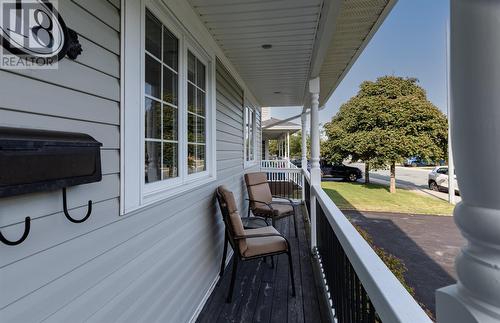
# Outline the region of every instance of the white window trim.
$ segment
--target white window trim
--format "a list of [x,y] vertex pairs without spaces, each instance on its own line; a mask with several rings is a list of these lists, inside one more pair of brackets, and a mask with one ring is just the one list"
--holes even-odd
[[[244,108],[244,168],[254,167],[258,163],[257,148],[258,145],[257,140],[257,110],[254,106],[250,104],[245,97],[244,103],[245,101]],[[247,138],[247,132],[246,128],[248,123],[247,116],[247,108],[253,112],[252,132],[253,140],[253,159],[247,160],[248,155]]]
[[[216,180],[216,126],[215,111],[216,107],[215,96],[215,54],[197,43],[192,35],[182,25],[162,2],[158,0],[144,0],[140,1],[129,1],[124,9],[122,24],[122,30],[127,31],[122,33],[122,89],[121,166],[121,214],[125,214],[156,202],[171,198]],[[145,144],[144,135],[145,131],[144,116],[144,94],[145,26],[146,7],[179,39],[179,58],[178,129],[178,172],[179,177],[152,183],[144,183],[144,153]],[[192,52],[206,67],[206,171],[188,175],[187,160],[187,85],[187,50]]]

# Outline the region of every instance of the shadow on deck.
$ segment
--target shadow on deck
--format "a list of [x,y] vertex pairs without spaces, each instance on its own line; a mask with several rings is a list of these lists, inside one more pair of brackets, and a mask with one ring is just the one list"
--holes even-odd
[[295,237],[291,217],[285,218],[277,222],[277,229],[288,238],[292,247],[292,252],[296,289],[297,293],[296,297],[291,297],[291,285],[286,254],[275,256],[275,267],[271,269],[270,260],[266,263],[261,259],[240,263],[234,290],[232,303],[226,303],[225,300],[229,286],[231,274],[231,265],[227,266],[223,277],[217,284],[213,292],[199,316],[197,322],[310,322],[328,322],[328,308],[320,294],[321,289],[315,278],[312,262],[312,258],[305,232],[302,214],[297,214],[299,237]]

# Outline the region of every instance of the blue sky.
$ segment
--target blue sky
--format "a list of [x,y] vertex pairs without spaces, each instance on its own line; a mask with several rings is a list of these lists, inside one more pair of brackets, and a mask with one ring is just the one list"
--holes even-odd
[[[340,105],[356,94],[361,83],[365,80],[375,80],[378,76],[389,75],[415,77],[419,79],[421,86],[427,91],[428,99],[446,114],[446,42],[445,29],[446,23],[449,18],[449,0],[399,0],[385,21],[357,61],[326,104],[325,109],[320,112],[320,122],[323,123],[330,120],[337,111]],[[273,108],[271,112],[272,116],[281,119],[300,113],[301,108]]]

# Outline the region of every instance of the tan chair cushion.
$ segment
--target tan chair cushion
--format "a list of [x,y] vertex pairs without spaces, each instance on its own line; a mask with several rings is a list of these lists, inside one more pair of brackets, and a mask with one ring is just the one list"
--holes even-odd
[[[231,228],[235,236],[241,236],[245,235],[245,232],[241,218],[239,212],[238,214],[237,205],[233,193],[224,186],[219,186],[218,190],[222,196],[226,203],[226,207],[228,208],[229,217],[229,221],[231,225]],[[238,240],[239,249],[242,254],[247,250],[247,246],[246,239]]]
[[253,211],[254,214],[257,215],[272,217],[280,217],[293,214],[294,213],[294,209],[292,205],[290,204],[283,204],[271,203],[271,205],[273,209],[272,210],[266,205],[261,206],[257,206]]
[[226,186],[222,185],[218,187],[219,192],[221,193],[227,205],[228,211],[229,214],[235,212],[237,212],[237,204],[233,194],[230,190],[228,190]]
[[[241,254],[245,257],[249,257],[261,255],[271,253],[283,251],[287,251],[287,245],[286,241],[283,237],[277,236],[270,236],[272,237],[267,237],[247,238],[246,241],[247,247],[246,251]],[[245,235],[258,234],[267,234],[271,233],[278,234],[280,233],[272,226],[268,226],[256,229],[249,229],[245,230]]]
[[249,173],[245,174],[245,181],[248,186],[249,186],[266,183],[267,184],[268,183],[267,178],[267,174],[263,172],[257,172],[253,173]]
[[267,177],[266,173],[249,173],[245,175],[245,181],[247,185],[248,194],[250,199],[251,200],[264,202],[264,203],[252,202],[250,202],[250,207],[253,209],[257,207],[263,206],[267,205],[265,203],[271,203],[272,201],[272,194],[269,185],[267,181]]

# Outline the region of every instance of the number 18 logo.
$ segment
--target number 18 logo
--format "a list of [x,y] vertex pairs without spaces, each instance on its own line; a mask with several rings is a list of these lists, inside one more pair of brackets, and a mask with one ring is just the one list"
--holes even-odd
[[31,61],[36,64],[53,64],[66,55],[67,47],[68,29],[54,6],[54,2],[50,2],[43,0],[0,0],[0,35],[3,47],[7,49],[10,53],[14,54],[28,62]]

